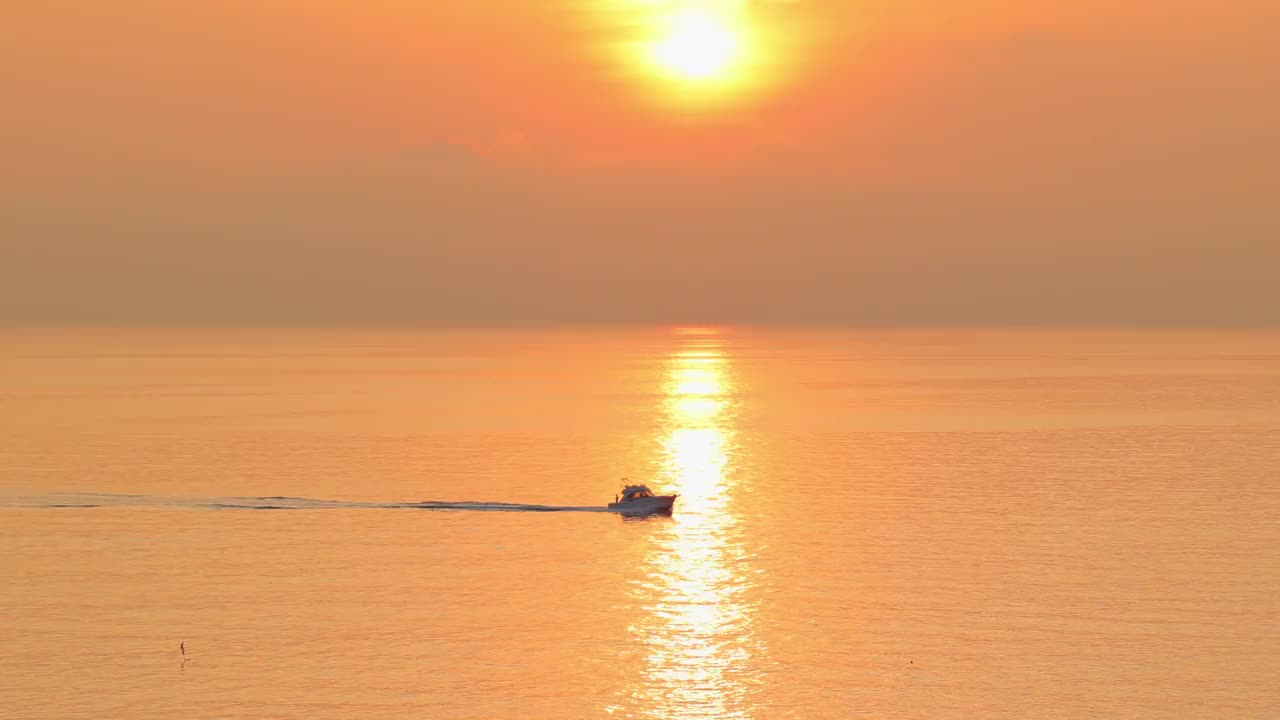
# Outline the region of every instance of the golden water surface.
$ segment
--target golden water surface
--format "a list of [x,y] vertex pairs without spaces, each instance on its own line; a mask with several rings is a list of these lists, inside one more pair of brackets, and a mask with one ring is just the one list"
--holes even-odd
[[[1261,330],[954,330],[864,331],[703,328],[593,330],[133,329],[8,329],[0,349],[0,563],[0,718],[50,718],[1280,718],[1280,332]],[[622,477],[680,495],[672,517],[623,518],[598,509],[613,499]]]

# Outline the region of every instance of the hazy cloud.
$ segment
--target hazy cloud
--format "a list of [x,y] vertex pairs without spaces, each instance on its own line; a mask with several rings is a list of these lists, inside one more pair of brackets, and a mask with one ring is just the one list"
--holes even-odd
[[[872,323],[1075,322],[1280,322],[1280,222],[1274,198],[1280,197],[1280,102],[1275,93],[1280,54],[1247,14],[1161,16],[1153,31],[1133,26],[1029,26],[1017,32],[931,36],[927,43],[887,34],[845,60],[824,65],[770,106],[712,122],[645,125],[638,110],[616,115],[618,97],[544,102],[551,90],[521,86],[524,76],[475,79],[431,61],[440,48],[408,59],[294,29],[268,42],[251,34],[281,20],[247,8],[197,24],[185,14],[140,3],[122,17],[172,19],[177,35],[71,53],[90,38],[87,27],[49,27],[53,15],[28,8],[24,31],[53,39],[7,46],[4,83],[24,109],[1,120],[9,161],[0,173],[0,318],[8,320],[406,321],[476,323],[727,321]],[[494,60],[494,70],[519,67],[511,58]],[[90,11],[103,28],[122,22]],[[484,14],[450,21],[484,25]]]

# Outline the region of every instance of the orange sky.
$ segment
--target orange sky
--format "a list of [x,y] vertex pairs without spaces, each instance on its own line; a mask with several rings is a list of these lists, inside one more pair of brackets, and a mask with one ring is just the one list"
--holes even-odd
[[[0,89],[13,110],[0,117],[6,169],[0,172],[0,239],[11,259],[0,272],[0,316],[12,319],[418,319],[445,322],[631,321],[924,322],[1251,322],[1280,319],[1280,291],[1266,268],[1279,267],[1280,50],[1271,37],[1280,13],[1270,0],[1164,0],[996,3],[992,0],[698,0],[683,4],[730,15],[745,44],[726,81],[702,83],[663,76],[635,58],[660,35],[668,0],[386,0],[357,4],[308,0],[54,2],[0,10]],[[334,287],[345,288],[359,300],[339,301]]]

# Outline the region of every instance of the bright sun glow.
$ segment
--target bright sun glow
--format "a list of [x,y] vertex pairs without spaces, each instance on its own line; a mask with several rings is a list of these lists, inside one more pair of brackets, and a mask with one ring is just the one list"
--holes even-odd
[[741,38],[726,15],[707,9],[694,8],[681,11],[671,17],[665,35],[652,47],[652,56],[659,67],[668,74],[690,80],[711,80],[724,76],[742,53]]
[[[657,108],[675,111],[685,118],[716,118],[738,109],[753,109],[790,79],[810,42],[811,4],[778,0],[595,0],[584,4],[600,8],[608,25],[619,29],[600,44],[600,52],[622,65],[620,76],[633,80]],[[695,333],[699,328],[686,328]]]

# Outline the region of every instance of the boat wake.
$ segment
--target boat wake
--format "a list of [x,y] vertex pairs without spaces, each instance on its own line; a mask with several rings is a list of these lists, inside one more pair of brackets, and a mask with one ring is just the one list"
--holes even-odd
[[310,510],[333,509],[383,509],[479,511],[500,512],[611,512],[607,506],[562,506],[515,503],[462,501],[375,502],[341,501],[281,496],[192,498],[98,493],[53,493],[45,496],[29,496],[0,499],[0,506],[11,507],[68,509],[77,508],[134,507],[225,510]]

